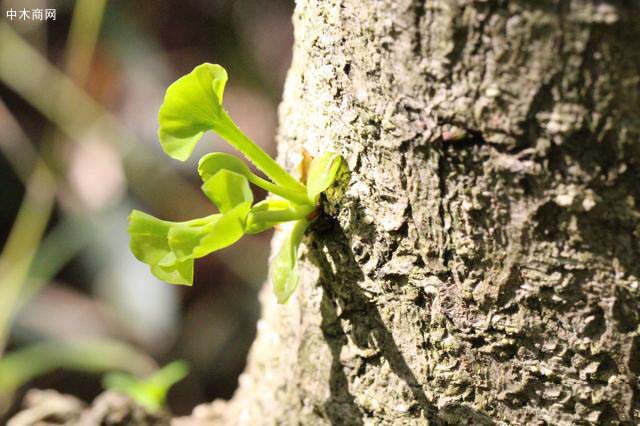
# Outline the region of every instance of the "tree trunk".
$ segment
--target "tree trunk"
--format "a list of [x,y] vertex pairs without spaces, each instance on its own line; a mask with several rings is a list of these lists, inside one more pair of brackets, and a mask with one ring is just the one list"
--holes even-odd
[[269,286],[262,291],[263,315],[245,373],[233,401],[197,408],[193,417],[226,424],[259,425],[445,424],[640,424],[639,374],[640,270],[640,3],[633,1],[543,1],[299,0],[295,14],[295,52],[280,112],[280,158],[291,167],[302,147],[314,155],[331,149],[344,155],[349,171],[327,195],[324,216],[311,227],[302,252],[300,286],[288,305],[278,306]]

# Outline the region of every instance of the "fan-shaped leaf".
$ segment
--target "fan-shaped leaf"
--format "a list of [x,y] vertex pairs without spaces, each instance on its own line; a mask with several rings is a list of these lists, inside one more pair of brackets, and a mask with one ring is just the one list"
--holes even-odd
[[220,121],[223,115],[222,103],[224,88],[228,77],[224,68],[219,65],[206,63],[196,67],[192,72],[180,78],[168,88],[158,116],[160,126],[158,132],[159,138],[164,151],[173,158],[184,161],[188,158],[205,131],[213,128]]
[[248,179],[252,174],[249,168],[243,160],[233,155],[219,152],[215,152],[206,155],[201,158],[198,165],[198,171],[201,178],[205,182],[221,170],[229,170],[244,176]]
[[253,195],[246,177],[233,171],[221,169],[214,175],[208,178],[202,186],[202,190],[213,203],[217,206],[221,213],[226,213],[243,203],[249,203],[249,206],[253,201]]
[[163,281],[174,284],[191,285],[193,280],[193,261],[178,261],[168,244],[168,234],[172,226],[171,222],[164,221],[142,212],[133,210],[129,217],[129,233],[131,238],[130,245],[131,251],[137,259],[149,265],[154,276]]
[[209,221],[206,225],[194,227],[185,226],[181,224],[177,224],[171,228],[168,234],[168,242],[169,246],[175,254],[178,260],[200,258],[220,249],[224,248],[236,242],[244,235],[245,229],[245,221],[251,205],[249,201],[239,205],[222,215],[216,215],[215,220]]
[[130,247],[136,258],[149,265],[152,273],[161,280],[173,284],[191,285],[193,281],[193,260],[235,243],[244,234],[246,218],[251,206],[251,202],[244,202],[223,214],[212,215],[202,218],[184,222],[174,222],[164,221],[134,209],[129,218]]

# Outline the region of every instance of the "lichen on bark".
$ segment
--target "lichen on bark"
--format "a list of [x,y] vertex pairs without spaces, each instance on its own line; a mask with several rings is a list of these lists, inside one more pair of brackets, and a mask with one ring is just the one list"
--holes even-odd
[[263,314],[246,371],[233,401],[199,407],[190,421],[235,424],[434,424],[640,424],[639,374],[640,184],[640,5],[627,1],[544,1],[298,0],[294,18],[296,44],[280,112],[279,157],[290,165],[301,147],[314,154],[333,149],[346,157],[350,172],[326,195],[324,216],[310,229],[301,261],[301,286],[288,306],[278,306],[267,288],[262,292]]

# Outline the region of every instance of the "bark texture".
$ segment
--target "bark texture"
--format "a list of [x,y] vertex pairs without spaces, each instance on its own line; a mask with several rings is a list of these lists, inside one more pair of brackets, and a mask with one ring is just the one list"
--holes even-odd
[[262,293],[263,314],[247,368],[233,401],[198,408],[193,417],[203,422],[250,425],[479,424],[639,424],[640,323],[640,4],[635,1],[542,1],[298,0],[295,16],[295,52],[281,109],[280,156],[291,167],[302,146],[313,155],[331,149],[344,155],[349,168],[323,204],[327,215],[314,224],[304,243],[301,286],[288,305],[278,306],[268,287]]

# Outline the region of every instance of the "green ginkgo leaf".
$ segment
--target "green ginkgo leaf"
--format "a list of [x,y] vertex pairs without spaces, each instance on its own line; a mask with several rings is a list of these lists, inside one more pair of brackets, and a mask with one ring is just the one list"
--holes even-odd
[[297,266],[298,256],[298,249],[305,231],[309,224],[309,221],[303,219],[296,222],[286,235],[278,253],[271,263],[270,274],[274,290],[278,303],[282,304],[286,303],[298,285],[298,270]]
[[[290,174],[245,134],[233,121],[222,105],[224,91],[228,76],[222,66],[205,63],[179,79],[168,88],[158,116],[160,126],[158,132],[162,147],[169,156],[181,160],[187,159],[205,132],[211,130],[242,154],[243,159],[224,153],[212,153],[204,156],[199,162],[198,171],[203,181],[202,191],[218,208],[221,213],[185,222],[167,222],[134,210],[130,217],[131,250],[138,259],[148,264],[153,274],[160,279],[170,283],[191,285],[193,281],[194,260],[234,243],[245,234],[254,234],[287,222],[294,222],[272,264],[270,274],[279,303],[285,303],[295,289],[298,281],[297,264],[298,248],[307,226],[320,215],[319,197],[335,180],[342,163],[342,157],[333,153],[324,153],[312,161],[307,172],[307,181],[305,186]],[[271,196],[251,208],[254,198],[249,184],[255,185],[267,191]],[[255,168],[250,168],[244,159],[250,162]]]
[[246,177],[248,181],[274,194],[301,204],[308,204],[306,189],[294,189],[270,182],[254,174],[242,160],[232,155],[224,153],[211,153],[202,157],[199,163],[198,171],[204,182],[221,170],[228,170],[239,174]]
[[247,215],[251,207],[251,202],[245,202],[238,205],[224,214],[219,215],[215,215],[215,220],[210,221],[201,227],[194,227],[184,226],[178,223],[173,226],[169,232],[168,237],[168,242],[169,246],[179,260],[192,259],[203,257],[213,252],[229,246],[238,241],[245,234],[245,223]]
[[203,181],[206,181],[222,170],[229,170],[244,176],[249,179],[252,173],[246,163],[239,158],[233,155],[219,152],[215,152],[204,155],[200,160],[198,164],[198,172]]
[[247,203],[251,204],[253,201],[253,195],[246,177],[233,171],[221,169],[214,175],[208,178],[202,186],[202,190],[213,203],[217,206],[221,213],[226,213],[242,203]]
[[129,217],[130,249],[137,259],[149,265],[153,275],[163,281],[174,284],[191,285],[193,281],[193,260],[179,261],[169,246],[168,235],[172,226],[172,222],[164,221],[134,209]]
[[167,89],[164,100],[158,115],[159,126],[158,135],[162,146],[165,152],[173,158],[184,161],[188,158],[205,131],[212,129],[226,119],[222,104],[224,88],[228,78],[227,73],[221,65],[205,63],[196,67],[192,72],[180,78]]
[[289,174],[265,152],[241,131],[222,107],[223,92],[228,77],[224,68],[219,65],[206,63],[196,67],[191,73],[180,78],[168,88],[158,115],[159,126],[158,135],[164,151],[173,158],[184,161],[190,156],[197,143],[206,131],[212,130],[231,145],[242,153],[259,169],[278,185],[293,191],[304,191],[304,186]]
[[277,184],[292,191],[303,191],[304,187],[240,130],[222,107],[223,90],[227,80],[227,73],[221,66],[206,63],[197,67],[190,73],[180,78],[168,88],[158,115],[159,125],[158,136],[165,152],[173,158],[184,161],[190,156],[197,143],[206,131],[212,130],[231,145],[242,153]]
[[172,284],[193,285],[193,265],[194,259],[205,256],[215,251],[226,247],[236,242],[244,235],[246,219],[252,203],[248,201],[240,204],[223,214],[217,214],[185,222],[174,222],[164,221],[142,212],[134,210],[129,217],[129,231],[131,238],[130,248],[135,257],[150,266],[151,272],[159,279]]
[[[174,223],[171,227],[167,236],[167,242],[172,253],[178,261],[183,261],[196,258],[194,253],[201,244],[201,241],[208,235],[208,228],[206,224],[196,225],[190,225],[188,221],[181,223]],[[218,222],[223,216],[219,214],[214,216],[209,223],[214,224]]]
[[173,253],[169,253],[169,255],[173,260],[164,264],[150,265],[150,271],[155,277],[164,282],[172,284],[191,286],[193,284],[194,268],[194,263],[192,259],[190,259],[183,261],[178,261]]
[[182,361],[174,361],[147,378],[138,378],[130,374],[118,372],[107,373],[103,378],[103,385],[106,389],[110,389],[124,394],[129,396],[138,403],[152,412],[156,412],[165,405],[167,394],[171,387],[186,377],[189,370],[187,364]]
[[131,236],[131,251],[138,260],[148,264],[157,264],[164,259],[171,250],[168,245],[167,238],[168,233],[171,227],[171,223],[156,218],[146,213],[134,209],[129,216],[129,226],[128,230]]
[[307,194],[310,201],[315,204],[317,201],[319,194],[324,191],[334,182],[336,175],[341,163],[341,156],[337,154],[329,152],[325,152],[320,156],[313,159],[308,172],[307,183]]

